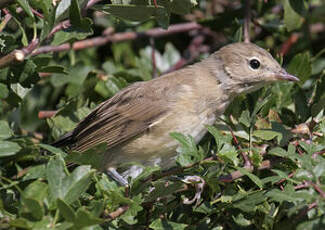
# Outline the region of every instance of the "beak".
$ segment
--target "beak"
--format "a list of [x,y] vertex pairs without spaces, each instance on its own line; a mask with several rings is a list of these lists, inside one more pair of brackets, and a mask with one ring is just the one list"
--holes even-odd
[[300,81],[298,80],[300,79],[288,73],[284,70],[282,70],[282,71],[275,75],[275,78],[278,80],[296,81]]

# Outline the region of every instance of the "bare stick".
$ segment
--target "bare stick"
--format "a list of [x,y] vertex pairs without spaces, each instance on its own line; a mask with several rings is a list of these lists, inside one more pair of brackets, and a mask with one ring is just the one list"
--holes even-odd
[[244,42],[249,43],[250,41],[250,33],[249,35],[250,29],[249,29],[251,18],[251,1],[249,0],[245,0],[245,10],[244,27],[244,32],[243,30],[244,36]]
[[160,28],[151,29],[145,32],[141,32],[139,33],[135,32],[131,32],[117,33],[110,35],[105,35],[93,38],[75,42],[72,46],[68,43],[63,44],[58,46],[44,46],[39,48],[32,53],[32,55],[38,55],[43,53],[54,52],[66,51],[72,49],[76,50],[83,49],[90,47],[100,46],[105,44],[109,42],[120,42],[130,40],[134,40],[139,38],[148,37],[153,37],[153,38],[165,36],[178,33],[185,32],[203,28],[199,24],[195,23],[181,23],[183,24],[178,24],[170,26],[168,30],[164,30]]
[[112,212],[107,215],[106,216],[112,220],[113,220],[125,213],[129,208],[129,206],[123,206],[121,207],[120,207],[115,211]]

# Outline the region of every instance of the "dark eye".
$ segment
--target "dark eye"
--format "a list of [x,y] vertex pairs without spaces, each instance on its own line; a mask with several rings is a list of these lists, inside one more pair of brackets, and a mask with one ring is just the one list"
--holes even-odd
[[249,63],[251,68],[254,69],[258,69],[260,66],[260,62],[256,59],[252,59],[252,61],[251,59]]

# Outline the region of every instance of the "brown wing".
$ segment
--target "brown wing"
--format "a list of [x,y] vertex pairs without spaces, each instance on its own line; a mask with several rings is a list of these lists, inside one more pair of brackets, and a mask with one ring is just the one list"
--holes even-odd
[[151,124],[157,120],[167,112],[167,107],[166,102],[162,99],[160,99],[162,95],[157,95],[157,90],[149,86],[144,82],[140,83],[137,83],[130,86],[115,95],[115,96],[101,104],[82,121],[78,125],[72,133],[73,138],[75,145],[74,149],[78,151],[83,151],[99,143],[106,142],[109,148],[113,147],[145,131]]

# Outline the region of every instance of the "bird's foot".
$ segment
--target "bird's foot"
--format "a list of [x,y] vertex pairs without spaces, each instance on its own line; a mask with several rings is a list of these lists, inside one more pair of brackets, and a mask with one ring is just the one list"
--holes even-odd
[[203,191],[205,184],[205,183],[204,179],[198,176],[186,176],[182,181],[187,184],[194,184],[196,191],[195,195],[192,199],[186,198],[183,201],[184,204],[192,204],[195,202],[196,202],[196,206],[198,205],[201,198],[201,195]]

